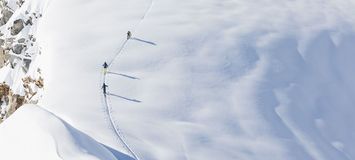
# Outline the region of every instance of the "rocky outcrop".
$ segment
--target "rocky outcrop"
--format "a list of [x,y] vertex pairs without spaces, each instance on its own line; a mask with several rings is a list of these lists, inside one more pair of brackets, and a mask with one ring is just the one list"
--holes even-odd
[[24,38],[22,38],[18,40],[18,43],[25,43],[26,39]]
[[37,79],[32,79],[31,77],[27,77],[23,79],[23,85],[25,89],[25,96],[26,102],[37,103],[35,99],[35,101],[32,101],[32,99],[37,93],[36,89],[40,89],[44,87],[44,82],[42,77],[40,77]]
[[[8,96],[10,92],[10,88],[7,84],[3,82],[3,83],[0,84],[0,106],[8,106],[8,101],[9,97]],[[3,119],[6,117],[7,117],[8,113],[4,108],[1,108],[1,111],[0,118]]]
[[17,94],[11,94],[11,96],[9,96],[9,103],[10,107],[7,113],[7,117],[8,116],[12,115],[15,111],[23,105],[25,101],[25,97],[23,96],[21,96]]
[[4,82],[0,84],[0,106],[8,106],[6,110],[3,109],[1,112],[0,117],[1,120],[5,119],[11,115],[19,108],[24,104],[28,104],[29,103],[34,104],[38,103],[38,99],[32,99],[38,94],[38,90],[43,88],[44,86],[44,81],[42,77],[37,78],[39,79],[34,79],[30,77],[26,77],[22,79],[25,95],[22,96],[18,94],[14,94],[9,85],[8,85]]
[[19,8],[23,5],[25,1],[23,0],[19,0],[15,3],[17,4]]
[[13,14],[13,12],[8,8],[6,8],[2,10],[1,13],[3,15],[0,19],[0,26],[5,25],[9,20]]
[[32,18],[33,17],[29,17],[29,18],[25,23],[25,25],[33,25]]
[[3,46],[5,42],[5,40],[4,39],[0,39],[0,46]]
[[26,45],[22,44],[17,44],[13,46],[12,49],[13,53],[17,54],[21,54],[24,49],[25,49]]
[[[10,8],[8,5],[8,0],[0,0],[0,10],[1,14],[0,21],[0,32],[0,69],[10,69],[4,73],[5,75],[0,76],[5,78],[0,79],[0,123],[8,117],[24,104],[33,103],[31,104],[36,104],[41,97],[44,85],[44,80],[41,76],[39,65],[37,63],[33,64],[34,60],[41,55],[40,50],[36,41],[36,35],[32,27],[36,27],[38,19],[43,16],[41,13],[35,12],[31,9],[30,3],[25,3],[25,0],[12,0]],[[17,84],[22,83],[22,86],[14,85],[17,87],[13,89],[11,84]],[[27,72],[32,69],[38,72]],[[16,1],[16,5],[12,2]],[[18,76],[22,74],[22,78]]]
[[16,20],[15,19],[13,26],[11,28],[11,35],[16,35],[20,32],[21,32],[24,27],[24,20],[20,19]]
[[5,50],[5,48],[4,50],[1,46],[0,48],[0,66],[1,68],[7,64],[9,60],[10,56]]
[[1,83],[0,86],[0,104],[3,105],[9,106],[10,107],[6,110],[4,110],[1,112],[0,119],[2,119],[6,118],[13,113],[21,106],[22,106],[25,101],[25,97],[13,93],[8,85],[4,83]]

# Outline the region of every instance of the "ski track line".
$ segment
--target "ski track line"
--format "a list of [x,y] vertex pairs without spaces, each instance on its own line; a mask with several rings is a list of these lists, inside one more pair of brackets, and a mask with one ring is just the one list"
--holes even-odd
[[[113,129],[116,135],[118,140],[123,146],[131,155],[136,160],[140,160],[136,153],[135,153],[124,139],[123,136],[124,135],[120,133],[120,130],[117,124],[114,120],[112,112],[112,109],[109,103],[109,95],[105,94],[107,95],[103,95],[104,97],[104,103],[106,112],[108,115],[110,125]],[[129,40],[130,39],[126,39],[121,46],[116,54],[108,64],[107,70],[108,72],[110,68],[117,58],[122,52]],[[132,31],[132,34],[134,34],[143,21],[150,11],[154,3],[154,0],[151,0],[151,2],[149,6],[142,17],[141,18]],[[103,75],[103,83],[101,84],[105,83],[106,85],[106,76],[108,74],[104,72]]]

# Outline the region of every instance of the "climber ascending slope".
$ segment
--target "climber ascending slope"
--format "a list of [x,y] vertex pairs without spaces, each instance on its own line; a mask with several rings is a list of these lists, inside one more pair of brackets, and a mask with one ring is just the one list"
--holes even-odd
[[127,40],[131,38],[132,34],[129,30],[127,33]]
[[102,88],[103,89],[103,93],[106,97],[107,91],[108,84],[107,86],[104,82]]
[[107,73],[108,65],[106,62],[104,62],[103,67],[104,67],[103,72],[105,75]]

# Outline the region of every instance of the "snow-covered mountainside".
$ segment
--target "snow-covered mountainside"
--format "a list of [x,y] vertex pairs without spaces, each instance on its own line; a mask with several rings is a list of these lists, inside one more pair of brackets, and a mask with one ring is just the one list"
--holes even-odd
[[73,160],[95,160],[99,159],[110,160],[116,160],[114,155],[108,148],[79,131],[49,112],[44,109],[34,105],[24,105],[18,111],[0,126],[0,140],[1,144],[8,144],[5,149],[5,145],[1,145],[0,148],[2,149],[1,156],[9,160],[31,159],[43,159],[54,160],[58,159]]
[[[38,104],[40,108],[33,106],[25,106],[0,125],[0,150],[8,159],[64,159],[169,160],[355,160],[355,107],[355,62],[355,10],[355,2],[350,0],[247,0],[106,0],[24,0],[23,8],[35,8],[32,12],[44,14],[38,22],[34,22],[36,30],[35,37],[40,48],[41,58],[35,66],[42,69],[40,74],[44,80],[44,91]],[[11,26],[16,19],[11,17],[5,25]],[[21,83],[21,77],[6,84]],[[101,65],[108,63],[107,70]],[[25,128],[32,131],[25,134]],[[127,31],[131,32],[132,36],[127,36]],[[13,153],[25,153],[14,156]],[[14,5],[16,0],[10,1]]]

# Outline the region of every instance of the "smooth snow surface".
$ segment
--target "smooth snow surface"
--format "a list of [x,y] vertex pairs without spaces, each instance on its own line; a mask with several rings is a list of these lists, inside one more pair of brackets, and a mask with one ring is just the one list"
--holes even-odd
[[[117,137],[117,131],[141,160],[340,160],[355,160],[355,99],[355,62],[355,9],[355,2],[348,0],[243,0],[79,0],[53,0],[48,6],[38,29],[38,39],[41,43],[44,59],[45,90],[43,106],[60,117],[66,122],[107,147],[103,148],[90,140],[100,154],[90,154],[110,157],[105,149],[133,157]],[[105,106],[102,90],[102,63],[111,61],[125,41],[127,30],[133,31],[133,37],[126,44],[111,66],[106,79],[109,86],[108,102],[111,108]],[[56,153],[52,136],[67,139],[72,134],[62,135],[55,132],[41,132],[48,140],[42,141],[53,147],[44,148],[49,156]],[[16,134],[25,134],[24,127],[10,126],[16,129]],[[77,155],[88,156],[77,150],[78,145],[70,145]],[[57,144],[57,148],[65,148],[66,144]],[[66,124],[61,121],[55,120],[55,124]],[[17,117],[21,117],[24,111],[17,113]],[[50,128],[51,121],[44,125]],[[12,148],[1,148],[1,152]],[[79,141],[74,135],[72,141]],[[147,9],[152,6],[146,15]],[[11,119],[6,123],[11,124]]]
[[0,138],[1,144],[9,144],[7,145],[0,145],[1,155],[3,157],[10,160],[31,159],[66,160],[116,160],[115,156],[106,148],[102,145],[85,134],[74,128],[51,113],[35,105],[25,105],[20,109],[0,126]]

